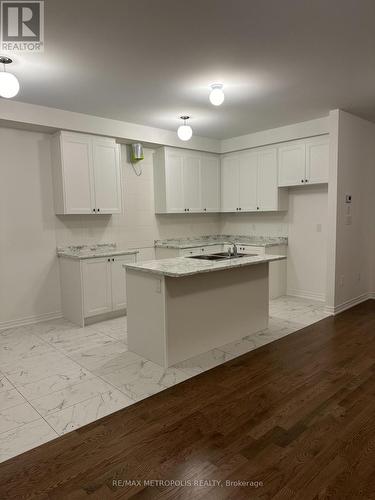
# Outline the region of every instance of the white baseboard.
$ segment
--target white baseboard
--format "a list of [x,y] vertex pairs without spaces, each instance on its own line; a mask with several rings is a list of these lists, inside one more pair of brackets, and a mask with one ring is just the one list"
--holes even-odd
[[287,295],[296,297],[308,299],[312,300],[325,302],[325,294],[323,293],[310,291],[294,289],[287,289]]
[[342,303],[337,306],[332,307],[327,305],[325,309],[327,313],[335,315],[340,313],[357,305],[369,299],[374,299],[375,297],[375,293],[365,293],[361,295],[349,300]]
[[55,319],[59,319],[63,317],[61,311],[56,311],[58,312],[46,313],[22,318],[18,319],[0,322],[0,331],[6,329],[15,328],[28,325]]

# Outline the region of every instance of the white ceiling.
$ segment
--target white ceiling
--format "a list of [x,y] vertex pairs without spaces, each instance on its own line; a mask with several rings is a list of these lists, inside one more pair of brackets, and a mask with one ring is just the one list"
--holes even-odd
[[[341,108],[375,121],[375,0],[55,0],[46,0],[45,29],[45,52],[41,54],[14,54],[13,72],[19,77],[22,87],[17,100],[174,130],[178,125],[180,115],[189,114],[195,134],[222,139],[324,116],[330,109]],[[208,101],[208,86],[217,81],[225,85],[226,101],[220,108],[213,107]]]

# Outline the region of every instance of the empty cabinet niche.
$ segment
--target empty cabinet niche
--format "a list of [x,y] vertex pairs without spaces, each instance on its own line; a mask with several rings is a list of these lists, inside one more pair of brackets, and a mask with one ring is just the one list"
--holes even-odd
[[116,214],[121,213],[122,199],[120,157],[120,147],[113,138],[109,138],[61,131],[54,135],[52,141],[52,155],[55,214]]
[[63,257],[59,258],[62,297],[63,317],[83,327],[89,317],[91,322],[115,315],[125,314],[127,305],[126,296],[126,272],[122,265],[136,262],[136,252],[131,254],[89,258],[85,259],[75,259]]
[[284,144],[279,147],[279,186],[283,187],[314,184],[328,183],[329,159],[329,135],[298,141],[294,141],[287,144]]
[[269,147],[265,148],[254,149],[236,153],[231,153],[224,156],[221,161],[221,212],[246,212],[269,211],[278,211],[287,209],[287,194],[278,188],[278,160],[276,147]]
[[178,213],[197,213],[220,212],[220,161],[218,155],[168,147],[161,147],[154,154],[154,179],[155,213],[159,214]]

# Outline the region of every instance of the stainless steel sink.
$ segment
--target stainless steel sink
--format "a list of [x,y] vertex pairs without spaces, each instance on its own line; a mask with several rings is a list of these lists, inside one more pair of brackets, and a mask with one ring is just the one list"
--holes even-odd
[[212,255],[220,257],[233,258],[242,257],[246,257],[257,256],[257,254],[251,254],[237,253],[236,257],[235,255],[233,255],[229,256],[228,252],[221,252],[213,254]]
[[255,256],[258,254],[247,254],[239,253],[235,256],[236,255],[231,255],[229,256],[228,252],[220,252],[220,253],[201,255],[188,256],[188,258],[198,259],[203,260],[216,261],[233,259],[237,258],[253,256]]
[[211,254],[209,255],[199,255],[187,256],[188,258],[195,259],[205,260],[214,261],[225,260],[229,257],[224,257]]

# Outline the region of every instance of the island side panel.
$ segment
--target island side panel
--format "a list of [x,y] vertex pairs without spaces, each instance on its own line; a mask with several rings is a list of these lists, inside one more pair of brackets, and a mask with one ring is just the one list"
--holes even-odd
[[199,274],[182,278],[165,278],[165,285],[168,367],[202,353],[240,339],[250,334],[267,328],[269,313],[269,263]]
[[166,366],[166,343],[165,320],[165,293],[164,277],[149,273],[127,269],[126,274],[127,306],[128,344],[129,351],[134,352],[162,366]]

